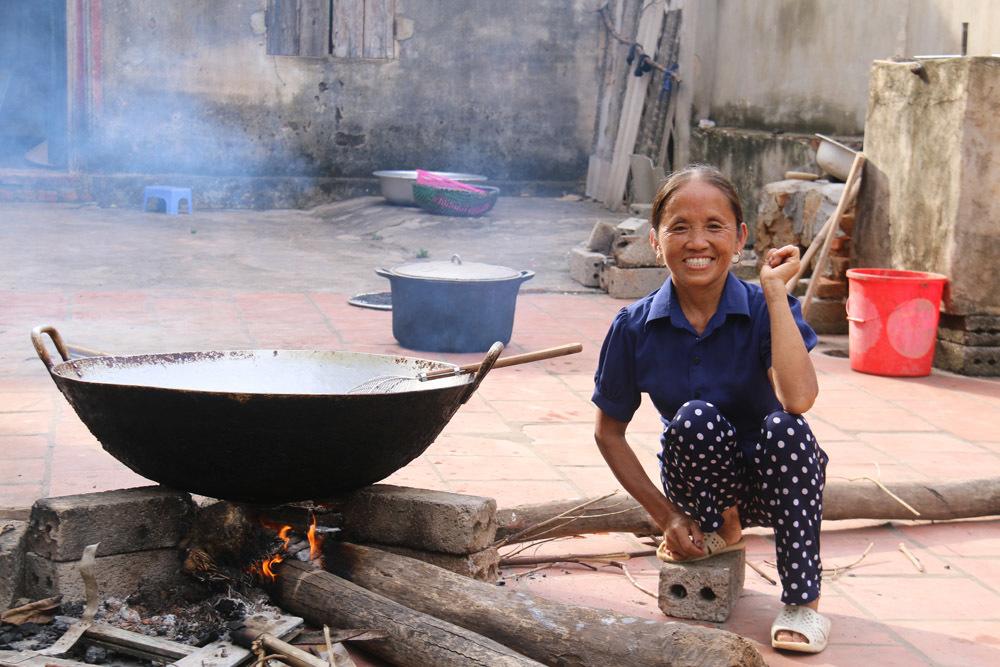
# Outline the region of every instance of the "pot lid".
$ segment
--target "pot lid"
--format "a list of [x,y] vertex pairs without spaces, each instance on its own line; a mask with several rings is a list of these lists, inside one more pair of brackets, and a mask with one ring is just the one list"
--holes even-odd
[[394,268],[394,273],[400,276],[423,279],[430,279],[460,281],[501,280],[511,279],[520,276],[521,272],[515,270],[508,267],[481,263],[463,262],[458,255],[453,255],[450,261],[419,262],[404,265]]

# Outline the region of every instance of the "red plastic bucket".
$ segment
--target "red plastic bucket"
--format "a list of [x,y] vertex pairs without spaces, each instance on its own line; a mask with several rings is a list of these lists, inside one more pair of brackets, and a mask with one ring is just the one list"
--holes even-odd
[[884,269],[849,269],[847,273],[849,284],[849,298],[847,304],[847,318],[849,322],[849,355],[851,368],[857,371],[879,375],[912,377],[930,375],[936,342],[942,292],[947,280],[945,275],[924,272]]

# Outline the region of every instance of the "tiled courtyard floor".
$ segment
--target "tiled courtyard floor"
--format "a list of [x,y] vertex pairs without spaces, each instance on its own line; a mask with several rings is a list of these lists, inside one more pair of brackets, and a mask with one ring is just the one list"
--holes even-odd
[[[346,349],[472,361],[480,355],[421,355],[398,348],[391,334],[391,314],[348,306],[349,292],[289,289],[264,279],[257,284],[248,279],[244,289],[208,286],[175,288],[167,277],[157,286],[117,288],[129,282],[110,275],[99,284],[74,285],[72,281],[33,290],[0,286],[0,506],[27,506],[37,498],[148,484],[103,451],[50,381],[30,345],[28,331],[35,324],[54,324],[69,342],[117,353],[198,349],[275,348]],[[778,589],[748,569],[744,594],[725,627],[757,641],[770,665],[1000,665],[1000,521],[996,517],[951,523],[846,521],[825,523],[822,554],[827,570],[853,562],[873,542],[872,551],[859,566],[825,581],[822,608],[835,623],[831,647],[819,656],[778,655],[770,649],[766,633],[779,608]],[[607,324],[623,303],[598,294],[526,293],[518,301],[511,354],[578,340],[585,346],[583,354],[493,372],[425,454],[387,480],[394,483],[497,497],[500,507],[606,493],[618,487],[593,444],[591,392],[594,365]],[[812,355],[820,376],[821,397],[807,418],[831,458],[828,477],[875,476],[877,465],[883,481],[1000,477],[1000,382],[938,373],[919,379],[884,378],[852,372],[847,360],[817,352]],[[630,585],[618,570],[559,566],[518,579],[506,571],[508,587],[668,622],[652,599]],[[603,553],[644,547],[633,536],[607,535],[553,542],[539,549],[544,553]],[[629,430],[630,441],[654,478],[659,421],[647,400]],[[750,536],[748,557],[767,571],[774,556],[772,539],[758,528]],[[656,590],[656,559],[642,557],[627,564],[639,583]],[[921,574],[898,548],[902,542],[927,569]],[[844,339],[824,338],[821,347],[847,347]]]

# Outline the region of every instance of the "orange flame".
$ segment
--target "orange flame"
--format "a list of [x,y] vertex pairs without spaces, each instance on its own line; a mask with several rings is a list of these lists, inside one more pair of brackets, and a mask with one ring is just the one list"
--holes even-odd
[[311,514],[311,522],[307,534],[310,550],[310,560],[315,560],[320,556],[322,544],[323,541],[321,536],[317,535],[316,529],[317,527],[317,520],[315,514]]
[[272,568],[283,561],[283,557],[280,555],[277,555],[265,560],[261,564],[261,570],[264,576],[267,576],[273,583],[277,578],[277,574]]

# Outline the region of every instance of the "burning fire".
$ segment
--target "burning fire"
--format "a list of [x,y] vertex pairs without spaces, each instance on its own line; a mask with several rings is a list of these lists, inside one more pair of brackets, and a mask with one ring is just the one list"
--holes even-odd
[[[285,555],[293,542],[293,527],[289,525],[281,525],[277,532],[277,536],[282,542],[281,551],[248,567],[249,572],[261,578],[266,578],[272,582],[276,580],[278,575],[274,568],[285,560]],[[322,536],[317,533],[317,520],[315,514],[310,513],[310,525],[306,534],[309,547],[309,561],[317,561],[321,556]],[[263,521],[264,525],[273,528],[278,526],[269,522]]]

